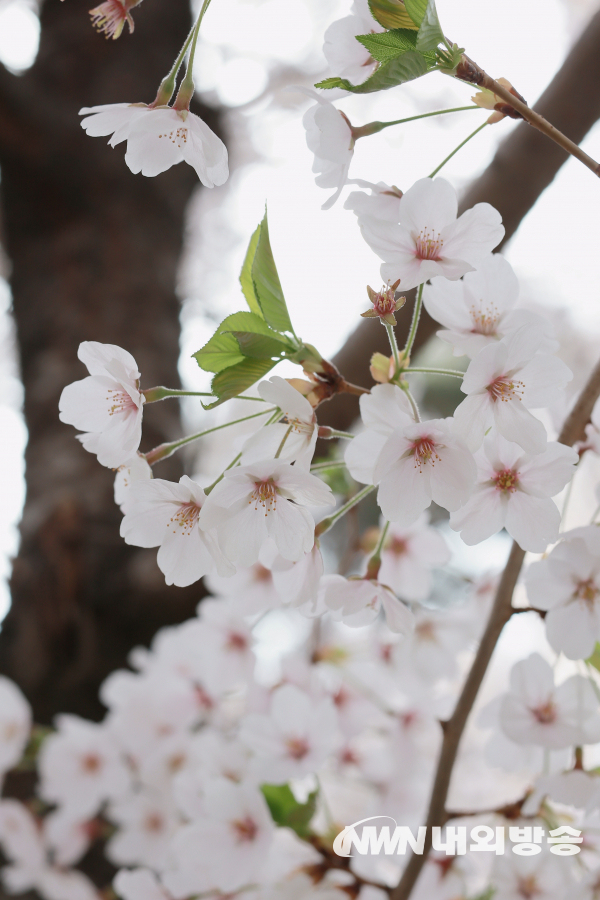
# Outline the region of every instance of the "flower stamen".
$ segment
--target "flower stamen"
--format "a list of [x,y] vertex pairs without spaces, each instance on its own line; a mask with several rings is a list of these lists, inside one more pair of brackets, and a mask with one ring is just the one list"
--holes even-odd
[[276,486],[270,478],[268,481],[255,482],[255,489],[252,493],[249,502],[250,505],[254,500],[255,506],[255,510],[258,510],[258,506],[261,504],[265,511],[265,517],[271,511],[275,511],[278,491]]
[[438,261],[442,258],[441,253],[443,246],[443,240],[439,233],[436,234],[428,229],[423,229],[416,238],[416,258],[423,260],[431,260]]
[[505,402],[515,399],[521,401],[525,386],[522,381],[514,380],[507,376],[503,375],[495,379],[492,383],[487,386],[487,390],[494,402],[500,401]]

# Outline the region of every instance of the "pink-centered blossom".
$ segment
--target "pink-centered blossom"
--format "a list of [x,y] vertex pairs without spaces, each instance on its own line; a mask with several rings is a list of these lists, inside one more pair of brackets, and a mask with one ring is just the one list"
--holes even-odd
[[535,653],[513,665],[510,677],[510,690],[502,698],[500,709],[500,725],[505,734],[517,744],[536,745],[552,750],[594,743],[600,740],[600,709],[598,700],[589,680],[580,675],[574,675],[556,687],[552,668],[539,654]]
[[574,375],[561,359],[540,351],[546,339],[543,331],[536,326],[524,325],[498,342],[484,347],[470,363],[460,389],[468,395],[457,408],[454,415],[457,430],[472,451],[479,449],[488,430],[492,424],[503,437],[518,444],[528,453],[540,453],[545,449],[547,440],[545,425],[529,411],[551,405]]
[[278,407],[282,412],[284,421],[262,427],[244,442],[242,456],[242,464],[248,464],[262,460],[273,458],[281,446],[279,457],[282,461],[291,462],[297,460],[306,467],[310,466],[316,443],[318,426],[313,408],[307,399],[286,380],[278,376],[274,376],[267,381],[259,382],[258,392],[265,401]]
[[499,212],[487,203],[480,203],[457,218],[458,205],[456,192],[450,183],[441,178],[433,179],[425,178],[418,181],[403,195],[399,205],[399,220],[397,225],[371,215],[359,216],[359,225],[366,242],[383,261],[381,272],[383,280],[391,283],[400,278],[400,290],[405,291],[438,276],[456,280],[477,267],[502,239],[504,232]]
[[461,280],[453,282],[438,278],[424,287],[423,302],[429,314],[445,328],[437,333],[440,338],[453,346],[455,356],[467,355],[471,359],[486,345],[497,341],[526,324],[538,325],[547,336],[543,349],[547,352],[554,352],[559,347],[549,334],[550,324],[533,311],[514,308],[518,298],[519,286],[515,273],[505,258],[498,254],[488,256],[478,267],[476,271],[467,273]]
[[528,455],[516,444],[495,435],[485,439],[483,447],[475,456],[478,469],[478,479],[474,492],[465,505],[451,515],[450,524],[453,529],[460,532],[464,542],[469,545],[477,544],[505,528],[512,538],[525,550],[532,552],[544,552],[547,546],[557,540],[561,517],[558,508],[551,498],[562,490],[574,474],[578,458],[577,452],[571,448],[554,442],[547,444],[547,449],[541,454]]
[[21,691],[14,682],[4,676],[0,676],[0,786],[4,774],[19,763],[31,735],[32,717],[30,706]]
[[374,470],[377,459],[387,440],[396,428],[414,423],[410,405],[405,393],[397,385],[383,384],[374,387],[369,394],[363,394],[359,399],[361,418],[366,430],[357,435],[347,446],[345,454],[345,461],[350,473],[355,480],[367,484],[374,484]]
[[117,468],[127,463],[138,449],[141,438],[143,405],[145,399],[139,388],[140,373],[135,360],[127,351],[115,345],[92,342],[82,342],[78,350],[78,357],[88,368],[89,376],[64,388],[59,401],[60,420],[87,433],[77,436],[86,450],[96,454],[100,463],[111,468]]
[[186,476],[182,476],[178,484],[161,479],[141,480],[133,484],[130,489],[124,518],[121,525],[121,535],[127,543],[142,547],[159,547],[157,562],[166,579],[166,583],[183,587],[193,583],[215,568],[223,577],[233,573],[234,569],[224,556],[214,534],[203,526],[200,520],[200,513],[207,498],[200,486]]
[[128,25],[130,35],[134,30],[134,22],[130,10],[141,2],[141,0],[105,0],[100,5],[89,11],[92,21],[92,25],[108,38],[118,39],[122,32],[126,22]]
[[377,500],[384,517],[403,528],[413,524],[432,501],[452,512],[464,504],[470,496],[476,477],[476,466],[473,458],[463,442],[455,433],[452,419],[436,419],[425,422],[413,423],[399,427],[388,438],[378,456],[374,471],[375,483],[379,484]]
[[450,549],[439,531],[429,526],[425,513],[409,527],[403,528],[391,523],[384,546],[378,578],[382,584],[389,585],[396,594],[404,600],[417,602],[426,600],[431,591],[432,584],[431,569],[449,563],[451,556]]
[[[596,643],[600,638],[600,559],[598,543],[599,526],[592,525],[585,529],[579,529],[566,535],[564,540],[544,559],[534,563],[529,568],[525,580],[529,601],[533,607],[547,611],[545,619],[546,633],[549,643],[558,652],[563,652],[569,659],[585,659],[592,655]],[[589,537],[585,535],[574,537],[582,532],[590,532]]]
[[330,488],[303,468],[276,459],[230,469],[211,492],[202,509],[199,520],[202,528],[217,529],[219,542],[227,558],[235,564],[249,566],[256,562],[263,545],[271,538],[283,559],[298,561],[313,548],[315,521],[307,507],[324,507],[333,505],[333,496]]
[[80,123],[89,136],[111,136],[109,144],[114,147],[126,139],[127,143],[125,162],[134,174],[141,173],[146,176],[155,176],[184,161],[193,167],[203,185],[210,188],[224,184],[229,175],[227,150],[224,144],[198,116],[188,110],[178,110],[163,106],[154,108],[144,104],[119,103],[80,109],[80,114],[86,116]]

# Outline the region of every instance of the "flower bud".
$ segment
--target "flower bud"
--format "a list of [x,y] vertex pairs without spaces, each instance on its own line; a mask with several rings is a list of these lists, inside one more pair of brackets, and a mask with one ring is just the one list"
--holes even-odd
[[[486,109],[495,110],[487,120],[487,124],[494,124],[500,121],[506,116],[513,118],[522,118],[521,114],[497,95],[485,88],[481,88],[472,98],[473,102],[480,107]],[[496,81],[504,87],[517,98],[524,102],[524,98],[516,91],[508,80],[504,78],[500,78]]]
[[391,381],[395,373],[395,364],[393,356],[387,357],[383,354],[377,352],[372,355],[370,363],[370,372],[373,380],[379,383],[387,383]]
[[406,297],[402,296],[397,299],[395,297],[395,292],[400,282],[399,278],[394,284],[382,287],[380,291],[376,292],[369,286],[367,286],[367,293],[374,307],[361,314],[362,317],[379,317],[383,322],[393,326],[397,324],[393,313],[403,307],[406,302]]

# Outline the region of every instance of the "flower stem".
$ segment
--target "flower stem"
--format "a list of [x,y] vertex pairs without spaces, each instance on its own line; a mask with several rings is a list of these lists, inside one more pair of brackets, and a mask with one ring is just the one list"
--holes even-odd
[[351,440],[356,436],[351,433],[335,429],[328,426],[319,426],[318,433],[319,439],[336,439],[338,438]]
[[374,121],[365,125],[351,128],[355,139],[377,133],[391,126],[408,123],[414,121],[431,117],[474,109],[481,109],[476,105],[472,105],[462,107],[438,110],[392,121]]
[[400,385],[401,389],[404,390],[410,405],[412,409],[415,422],[419,423],[421,421],[418,406],[411,392],[406,383]]
[[403,370],[403,374],[429,374],[449,376],[464,378],[465,372],[459,370],[439,368],[421,367],[410,367]]
[[386,322],[381,321],[385,327],[392,352],[395,366],[395,376],[400,372],[400,365],[399,350],[396,337],[393,326]]
[[189,104],[195,88],[193,78],[193,67],[197,41],[201,24],[205,13],[212,0],[204,0],[198,18],[194,27],[189,56],[187,63],[185,76],[180,85],[179,90],[173,108],[179,110],[189,110]]
[[[146,403],[156,402],[171,397],[182,397],[186,396],[205,397],[214,397],[214,394],[207,392],[199,392],[174,389],[170,389],[160,386],[141,391],[145,398]],[[260,397],[252,397],[243,395],[239,395],[235,399],[249,400],[256,402],[266,402]]]
[[293,423],[287,429],[278,448],[274,458],[278,459],[283,449],[288,437],[293,429]]
[[368,485],[360,490],[343,505],[331,516],[321,521],[315,530],[315,536],[319,537],[331,529],[339,519],[343,517],[348,512],[370,493],[375,490],[375,485]]
[[175,89],[175,84],[176,78],[195,31],[197,23],[195,23],[188,35],[170,71],[160,83],[155,100],[150,105],[151,108],[167,105],[169,102]]
[[382,552],[389,528],[391,522],[387,521],[381,530],[377,544],[367,564],[367,572],[365,577],[369,579],[377,579],[381,565],[381,556]]
[[455,154],[473,138],[487,126],[488,122],[486,121],[476,129],[469,135],[446,157],[431,173],[428,177],[433,178],[446,164]]
[[420,318],[422,306],[422,299],[424,284],[420,284],[419,287],[414,309],[409,333],[403,352],[403,357],[407,362],[410,357],[410,353],[412,349],[416,336]]
[[206,435],[240,423],[273,412],[275,408],[270,408],[251,415],[221,424],[191,435],[176,441],[159,445],[143,455],[150,466],[163,459],[170,457],[177,449]]
[[[242,456],[242,452],[239,452],[236,456],[226,467],[212,484],[203,490],[207,496],[223,478],[226,472],[238,463]],[[279,419],[281,415],[281,410],[277,407],[271,417],[264,423],[263,427],[266,427]]]
[[342,458],[337,460],[333,460],[316,463],[310,466],[310,471],[313,472],[326,471],[331,469],[344,468],[346,467],[346,463]]

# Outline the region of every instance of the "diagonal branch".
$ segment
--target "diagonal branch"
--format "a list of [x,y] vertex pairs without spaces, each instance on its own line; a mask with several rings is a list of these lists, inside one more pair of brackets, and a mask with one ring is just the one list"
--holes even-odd
[[[443,726],[443,740],[432,791],[427,819],[427,837],[422,855],[412,855],[398,885],[391,893],[391,900],[408,900],[431,848],[431,830],[433,826],[443,826],[447,820],[446,800],[461,738],[501,632],[513,613],[512,597],[526,553],[514,542],[499,584],[488,622],[473,663],[465,682],[452,716]],[[598,362],[561,431],[558,441],[571,447],[579,438],[589,419],[595,402],[600,395],[600,362]]]

